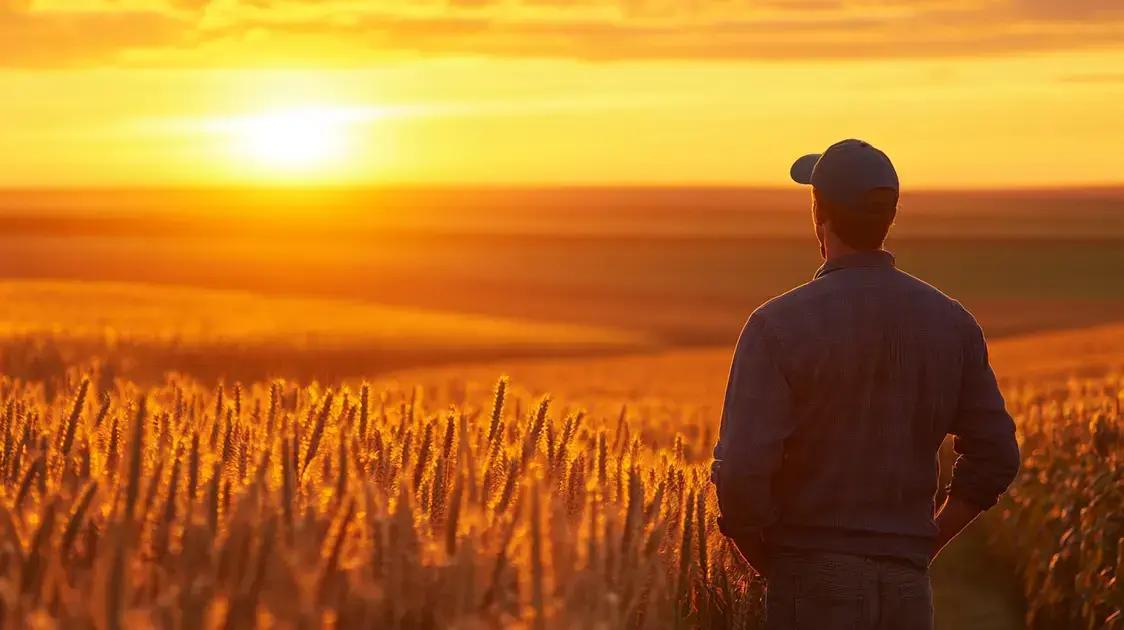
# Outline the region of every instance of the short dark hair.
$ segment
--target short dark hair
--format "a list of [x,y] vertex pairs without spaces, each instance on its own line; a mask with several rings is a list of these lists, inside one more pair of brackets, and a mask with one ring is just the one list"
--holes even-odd
[[880,188],[869,191],[857,204],[845,206],[822,198],[818,191],[813,188],[815,222],[819,224],[830,222],[832,232],[850,247],[860,250],[875,250],[881,248],[884,243],[889,230],[895,219],[898,205],[898,192],[890,188]]

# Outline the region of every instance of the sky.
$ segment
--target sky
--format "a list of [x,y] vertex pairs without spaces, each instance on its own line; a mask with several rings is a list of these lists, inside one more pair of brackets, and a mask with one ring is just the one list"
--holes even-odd
[[1124,3],[1100,0],[450,0],[0,0],[0,187],[422,184],[785,185],[791,160],[847,137],[863,137],[893,157],[906,188],[974,188],[1124,184],[1120,155],[1124,149]]

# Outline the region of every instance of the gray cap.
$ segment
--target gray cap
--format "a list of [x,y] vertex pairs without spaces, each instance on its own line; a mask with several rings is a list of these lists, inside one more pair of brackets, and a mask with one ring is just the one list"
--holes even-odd
[[899,181],[895,168],[885,153],[864,141],[853,139],[847,139],[834,144],[821,154],[808,154],[797,159],[791,167],[790,174],[793,180],[802,184],[810,184],[822,195],[834,202],[848,206],[857,204],[867,192],[880,188],[899,190]]

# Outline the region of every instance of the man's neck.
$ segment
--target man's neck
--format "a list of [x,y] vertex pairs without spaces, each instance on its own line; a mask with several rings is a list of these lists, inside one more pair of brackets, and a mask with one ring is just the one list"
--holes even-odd
[[856,253],[864,250],[859,250],[848,245],[837,239],[832,238],[825,241],[824,254],[825,262],[831,262],[841,257]]

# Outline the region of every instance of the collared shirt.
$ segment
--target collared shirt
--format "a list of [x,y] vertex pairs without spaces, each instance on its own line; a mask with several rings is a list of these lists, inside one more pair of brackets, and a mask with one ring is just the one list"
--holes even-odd
[[896,259],[890,251],[881,250],[861,251],[834,258],[823,263],[817,270],[813,276],[813,280],[820,278],[829,273],[846,268],[896,268]]
[[931,286],[897,269],[891,253],[881,250],[854,253],[825,262],[810,282],[764,304],[748,319],[735,350],[713,468],[726,535],[762,536],[774,545],[873,555],[896,555],[912,559],[927,554],[935,535],[934,498],[938,483],[938,450],[946,435],[953,434],[958,455],[949,492],[983,509],[993,505],[1015,476],[1020,462],[1014,428],[988,361],[986,343],[977,321],[957,302]]

